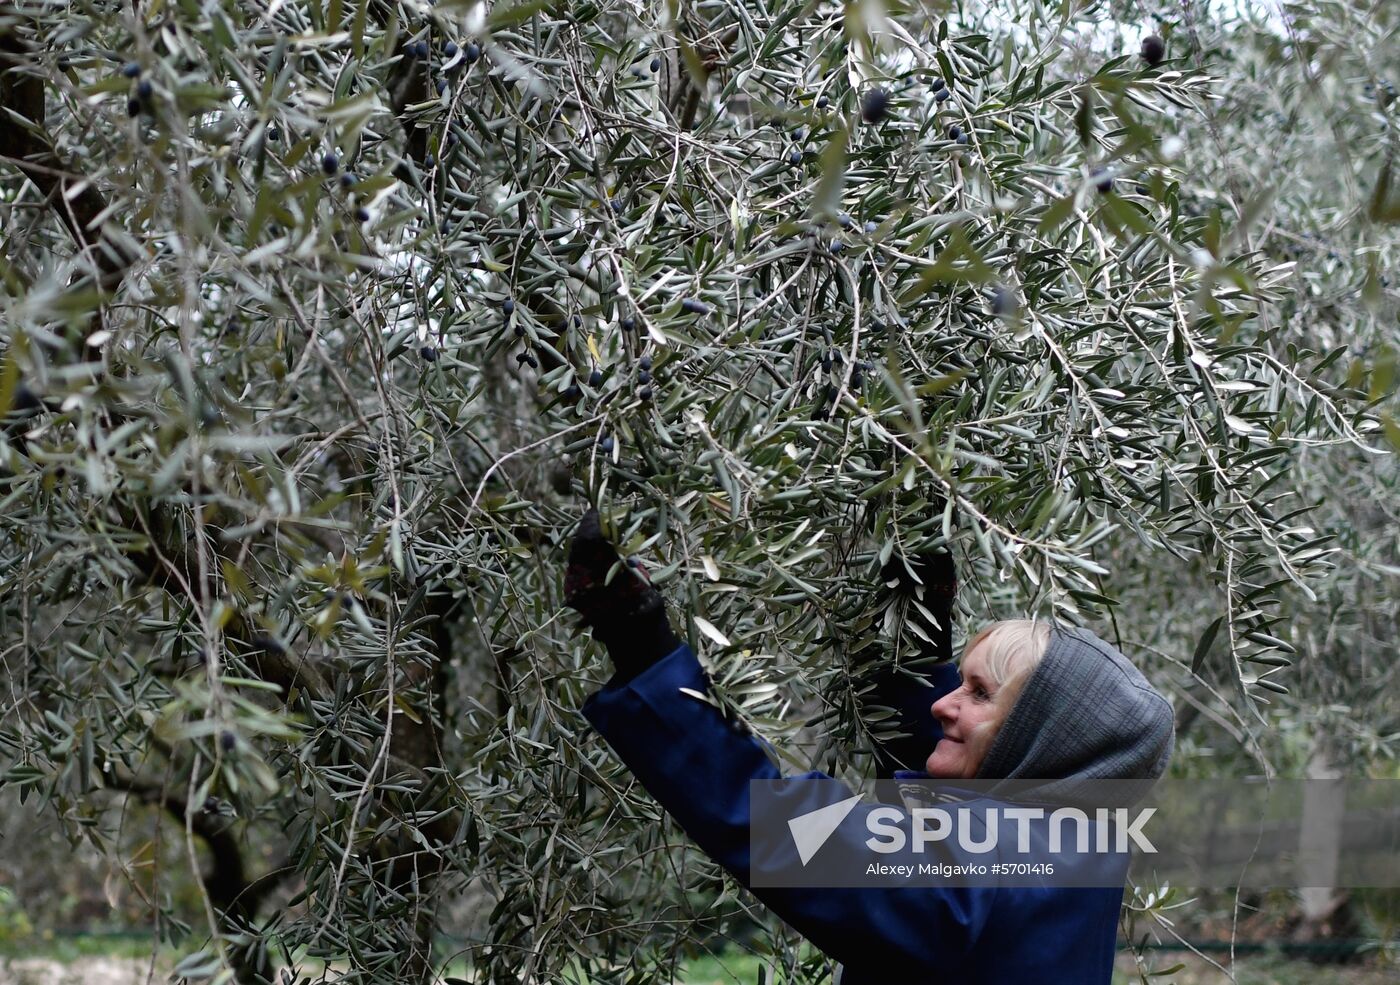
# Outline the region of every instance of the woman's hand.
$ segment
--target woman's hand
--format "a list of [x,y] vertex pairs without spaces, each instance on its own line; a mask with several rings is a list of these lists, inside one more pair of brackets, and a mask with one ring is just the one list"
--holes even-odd
[[955,596],[957,586],[956,568],[951,554],[943,549],[923,553],[908,560],[898,555],[892,556],[882,569],[882,576],[887,587],[893,587],[898,592],[928,601],[931,596]]
[[889,604],[901,606],[901,626],[915,642],[919,658],[929,661],[942,662],[952,659],[951,623],[957,584],[956,568],[952,554],[943,550],[925,551],[908,559],[896,554],[882,567],[882,576]]
[[582,517],[570,547],[565,575],[565,605],[578,611],[582,617],[580,624],[591,628],[594,637],[605,645],[622,679],[629,679],[680,646],[680,641],[670,628],[661,594],[652,586],[646,567],[636,557],[624,562],[602,532],[600,517],[596,509],[589,509]]

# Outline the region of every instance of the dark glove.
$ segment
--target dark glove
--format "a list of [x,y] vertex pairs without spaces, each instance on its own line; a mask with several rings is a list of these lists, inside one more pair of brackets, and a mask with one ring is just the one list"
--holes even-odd
[[952,555],[944,551],[929,551],[908,560],[896,554],[881,569],[887,595],[892,597],[892,604],[903,605],[905,636],[914,640],[921,660],[940,662],[952,659],[951,627],[953,606],[957,588],[956,569]]
[[610,583],[605,583],[609,572],[621,560],[616,550],[603,534],[597,509],[589,509],[583,516],[570,547],[565,577],[565,604],[581,613],[581,625],[591,628],[594,638],[603,643],[617,669],[619,680],[629,680],[682,645],[669,625],[663,597],[652,585],[645,566],[636,558],[622,565]]

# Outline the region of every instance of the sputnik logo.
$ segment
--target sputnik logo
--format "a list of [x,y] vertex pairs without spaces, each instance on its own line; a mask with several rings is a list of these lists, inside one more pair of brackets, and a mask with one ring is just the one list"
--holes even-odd
[[798,816],[789,820],[788,825],[803,866],[815,855],[862,798],[858,795]]

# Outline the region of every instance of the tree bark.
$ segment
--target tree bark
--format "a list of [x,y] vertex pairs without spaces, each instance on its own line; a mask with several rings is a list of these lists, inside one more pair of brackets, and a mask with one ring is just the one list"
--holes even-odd
[[[1336,887],[1345,802],[1345,789],[1327,735],[1318,735],[1305,773],[1310,782],[1305,789],[1300,833],[1299,864],[1303,884],[1299,891],[1301,913],[1291,935],[1293,941],[1310,943],[1331,938],[1349,937],[1358,931],[1349,893]],[[1337,956],[1319,952],[1319,960],[1335,960]]]

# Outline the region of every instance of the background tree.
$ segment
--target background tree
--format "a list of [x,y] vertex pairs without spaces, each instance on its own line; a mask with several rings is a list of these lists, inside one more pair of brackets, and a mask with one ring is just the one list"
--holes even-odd
[[[880,563],[946,541],[962,565],[965,621],[1034,613],[1105,629],[1180,699],[1184,771],[1215,769],[1205,753],[1241,749],[1245,768],[1277,769],[1280,730],[1340,733],[1351,764],[1394,754],[1393,617],[1378,603],[1395,590],[1394,231],[1394,17],[1375,4],[1297,3],[1273,20],[1201,3],[1162,8],[1155,22],[1136,4],[962,3],[927,9],[866,3],[224,3],[196,5],[12,7],[0,16],[5,439],[0,604],[9,705],[0,737],[7,789],[42,802],[73,836],[121,860],[121,808],[144,803],[171,819],[204,904],[197,928],[158,879],[148,894],[160,935],[189,949],[184,974],[267,979],[276,960],[336,959],[358,980],[425,979],[444,905],[471,898],[469,956],[481,980],[653,977],[747,906],[619,768],[576,713],[606,671],[560,610],[562,546],[585,502],[600,502],[664,586],[733,709],[801,763],[857,777],[883,721],[848,656],[875,641],[898,660],[922,616],[875,604]],[[793,938],[774,925],[762,944],[781,968],[803,960]],[[1155,30],[1165,58],[1139,46]]]

